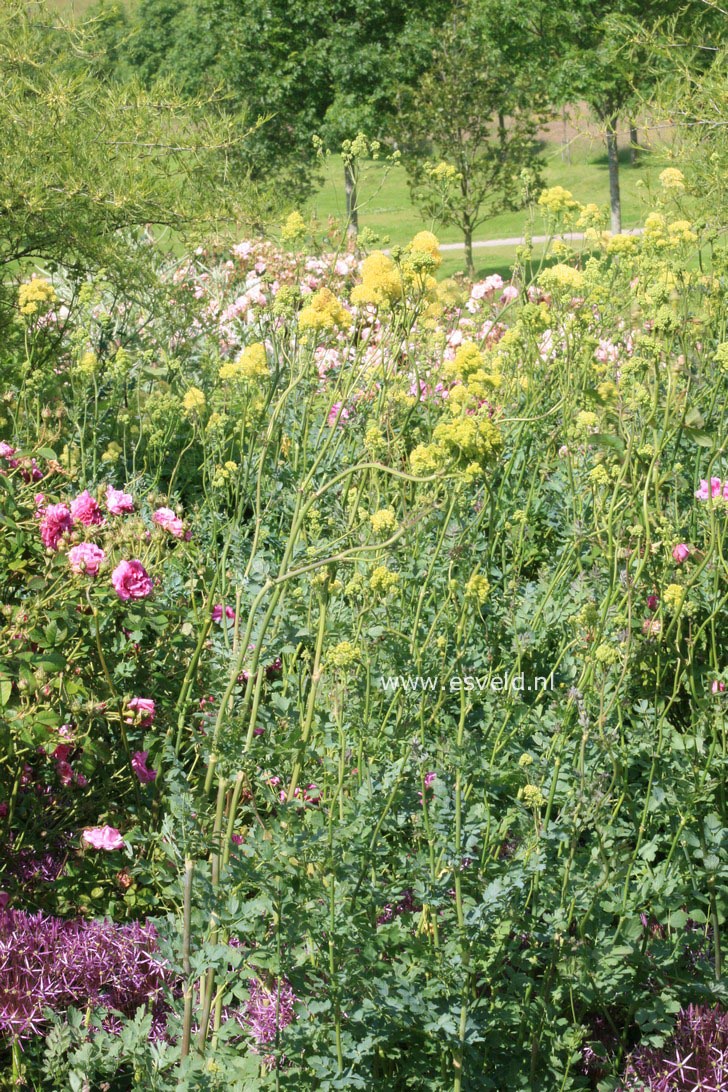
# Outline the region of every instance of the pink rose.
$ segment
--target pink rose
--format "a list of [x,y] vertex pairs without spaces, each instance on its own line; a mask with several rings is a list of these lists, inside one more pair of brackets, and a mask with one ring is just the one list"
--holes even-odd
[[106,505],[109,512],[114,515],[119,515],[134,511],[134,505],[132,496],[109,485],[106,492]]
[[117,829],[107,825],[102,826],[87,828],[83,831],[82,837],[84,842],[94,848],[111,851],[123,848],[125,843],[120,833]]
[[174,511],[169,508],[161,507],[154,512],[152,516],[153,521],[165,530],[178,538],[182,538],[184,534],[184,529],[182,520],[178,518]]
[[155,716],[155,703],[153,699],[138,697],[132,697],[127,704],[127,708],[133,715],[126,718],[126,723],[131,724],[135,723],[137,716],[142,717],[139,721],[139,726],[145,728],[151,725]]
[[74,573],[85,574],[91,576],[97,575],[101,564],[106,558],[105,551],[93,543],[82,543],[68,550],[68,557],[71,569]]
[[677,564],[681,564],[685,562],[690,555],[691,552],[689,547],[686,544],[682,543],[675,546],[672,552],[672,557]]
[[146,784],[154,781],[157,776],[157,771],[147,767],[148,751],[139,751],[134,754],[131,761],[132,768],[137,777],[142,784]]
[[112,583],[119,597],[123,600],[147,598],[153,591],[153,582],[139,560],[134,559],[129,561],[124,560],[115,568],[112,574]]
[[104,522],[103,515],[99,506],[95,499],[91,496],[86,489],[81,494],[72,501],[70,508],[72,518],[87,526],[101,524]]
[[71,531],[73,526],[73,519],[67,506],[63,504],[54,504],[44,510],[40,526],[41,539],[46,547],[57,551],[59,541],[63,534]]

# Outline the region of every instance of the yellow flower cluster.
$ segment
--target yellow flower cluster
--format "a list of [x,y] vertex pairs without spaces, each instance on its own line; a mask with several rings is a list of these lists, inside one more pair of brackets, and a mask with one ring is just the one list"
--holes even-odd
[[359,658],[360,654],[357,646],[348,640],[344,640],[332,648],[327,657],[328,664],[332,667],[339,669],[345,669],[355,663]]
[[416,234],[409,245],[409,248],[412,254],[420,254],[427,255],[431,260],[434,268],[438,268],[441,264],[442,260],[437,237],[431,232],[427,231],[422,231]]
[[685,588],[677,584],[670,584],[665,589],[663,593],[663,601],[667,609],[676,614],[682,606],[685,596]]
[[465,598],[475,600],[478,604],[483,605],[487,600],[490,590],[490,586],[487,579],[484,575],[475,573],[470,577],[465,586]]
[[519,796],[527,807],[536,809],[541,807],[545,803],[545,799],[539,787],[531,784],[528,784],[519,791]]
[[299,312],[298,321],[299,329],[318,331],[333,328],[337,326],[348,327],[351,323],[351,316],[334,294],[327,288],[322,288],[311,296],[310,303]]
[[394,531],[397,526],[397,520],[395,512],[392,506],[379,510],[370,516],[370,523],[375,534],[380,535],[386,535]]
[[200,412],[205,408],[206,402],[204,392],[198,388],[193,386],[186,391],[182,403],[185,413],[190,416]]
[[76,370],[84,376],[91,377],[99,371],[100,367],[100,362],[96,354],[89,350],[83,353],[77,362],[76,366]]
[[453,388],[448,399],[448,408],[455,416],[465,409],[477,409],[478,405],[491,392],[501,386],[502,376],[498,370],[488,370],[483,355],[474,342],[464,342],[458,349],[453,360],[444,363],[443,372],[446,378],[458,381],[458,385]]
[[379,594],[385,595],[391,590],[397,586],[399,579],[399,573],[393,571],[382,565],[374,569],[371,575],[369,583],[371,590]]
[[44,311],[58,300],[57,294],[51,283],[45,279],[35,276],[28,282],[20,285],[18,292],[18,305],[21,315],[33,316],[40,311]]
[[283,242],[293,243],[302,241],[307,232],[306,224],[299,211],[292,211],[281,227],[281,238]]
[[597,414],[592,411],[583,410],[578,413],[575,421],[575,425],[578,431],[585,433],[593,430],[598,427],[599,421]]
[[583,288],[584,278],[583,273],[571,266],[559,263],[543,271],[539,278],[539,282],[548,292],[561,289],[570,292],[578,292]]
[[440,185],[449,185],[459,180],[460,174],[455,166],[444,161],[442,161],[436,164],[428,163],[424,167],[431,180]]
[[448,422],[442,422],[436,426],[433,435],[434,442],[439,445],[454,459],[467,461],[467,463],[476,462],[480,465],[491,461],[500,450],[503,442],[500,430],[486,417],[467,416]]
[[681,192],[685,189],[684,175],[679,169],[673,168],[667,168],[659,174],[659,180],[662,186],[666,191]]
[[580,209],[579,202],[574,199],[572,193],[559,185],[542,190],[537,203],[550,214],[555,217],[566,216],[575,212]]
[[352,305],[373,305],[379,307],[388,307],[402,297],[403,289],[401,276],[393,260],[381,251],[374,251],[361,263],[361,283],[352,289],[351,298]]

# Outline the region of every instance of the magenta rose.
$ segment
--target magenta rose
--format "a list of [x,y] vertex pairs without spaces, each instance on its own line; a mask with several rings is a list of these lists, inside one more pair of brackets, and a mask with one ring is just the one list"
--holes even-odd
[[132,758],[131,763],[132,768],[137,777],[142,784],[153,782],[157,776],[157,771],[148,767],[147,762],[149,751],[141,751],[135,753]]
[[112,583],[119,597],[123,600],[147,598],[153,591],[153,583],[141,562],[135,559],[121,561],[112,574]]
[[91,576],[97,575],[101,564],[106,558],[105,551],[93,543],[82,543],[68,550],[68,557],[71,569],[74,573],[85,574]]
[[44,509],[40,526],[41,539],[46,547],[57,551],[59,541],[63,534],[71,531],[73,526],[73,519],[67,506],[63,504],[55,504]]
[[132,717],[126,718],[126,723],[134,724],[136,717],[142,718],[139,721],[139,727],[149,727],[153,722],[155,715],[155,703],[153,699],[138,697],[132,697],[127,704],[127,709],[132,713]]
[[86,489],[81,494],[72,501],[70,508],[72,518],[87,526],[101,524],[104,522],[102,511],[95,499],[91,496]]

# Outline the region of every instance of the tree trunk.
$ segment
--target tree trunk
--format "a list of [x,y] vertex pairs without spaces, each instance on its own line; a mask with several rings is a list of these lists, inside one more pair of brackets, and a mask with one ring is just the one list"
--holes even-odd
[[562,160],[565,160],[570,166],[572,163],[571,148],[569,139],[568,138],[568,117],[566,107],[562,107],[562,114],[563,135],[562,146]]
[[466,273],[470,278],[474,278],[475,274],[475,270],[473,258],[473,235],[471,227],[464,228],[464,236],[465,258]]
[[347,163],[344,167],[344,175],[346,202],[347,226],[347,233],[355,238],[358,234],[358,204],[356,177],[351,165]]
[[501,158],[505,160],[507,134],[505,117],[502,111],[498,111],[498,130]]
[[634,122],[630,122],[629,127],[630,153],[630,163],[633,167],[637,164],[638,150],[638,132]]
[[621,234],[621,205],[619,179],[619,168],[617,134],[617,117],[613,116],[606,121],[606,137],[608,158],[609,174],[611,221],[611,230],[613,234]]

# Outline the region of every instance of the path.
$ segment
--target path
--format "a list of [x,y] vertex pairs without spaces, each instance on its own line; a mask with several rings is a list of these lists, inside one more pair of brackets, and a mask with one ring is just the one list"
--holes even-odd
[[[474,249],[521,246],[525,244],[525,239],[521,237],[511,237],[478,241],[474,241],[472,245]],[[531,242],[536,244],[545,243],[554,238],[558,238],[567,241],[576,241],[585,239],[584,232],[572,232],[557,236],[541,235],[535,235],[531,237]],[[440,243],[439,250],[444,251],[452,251],[464,249],[464,242],[455,242],[453,243]],[[622,235],[640,235],[644,229],[640,228],[623,229]]]

